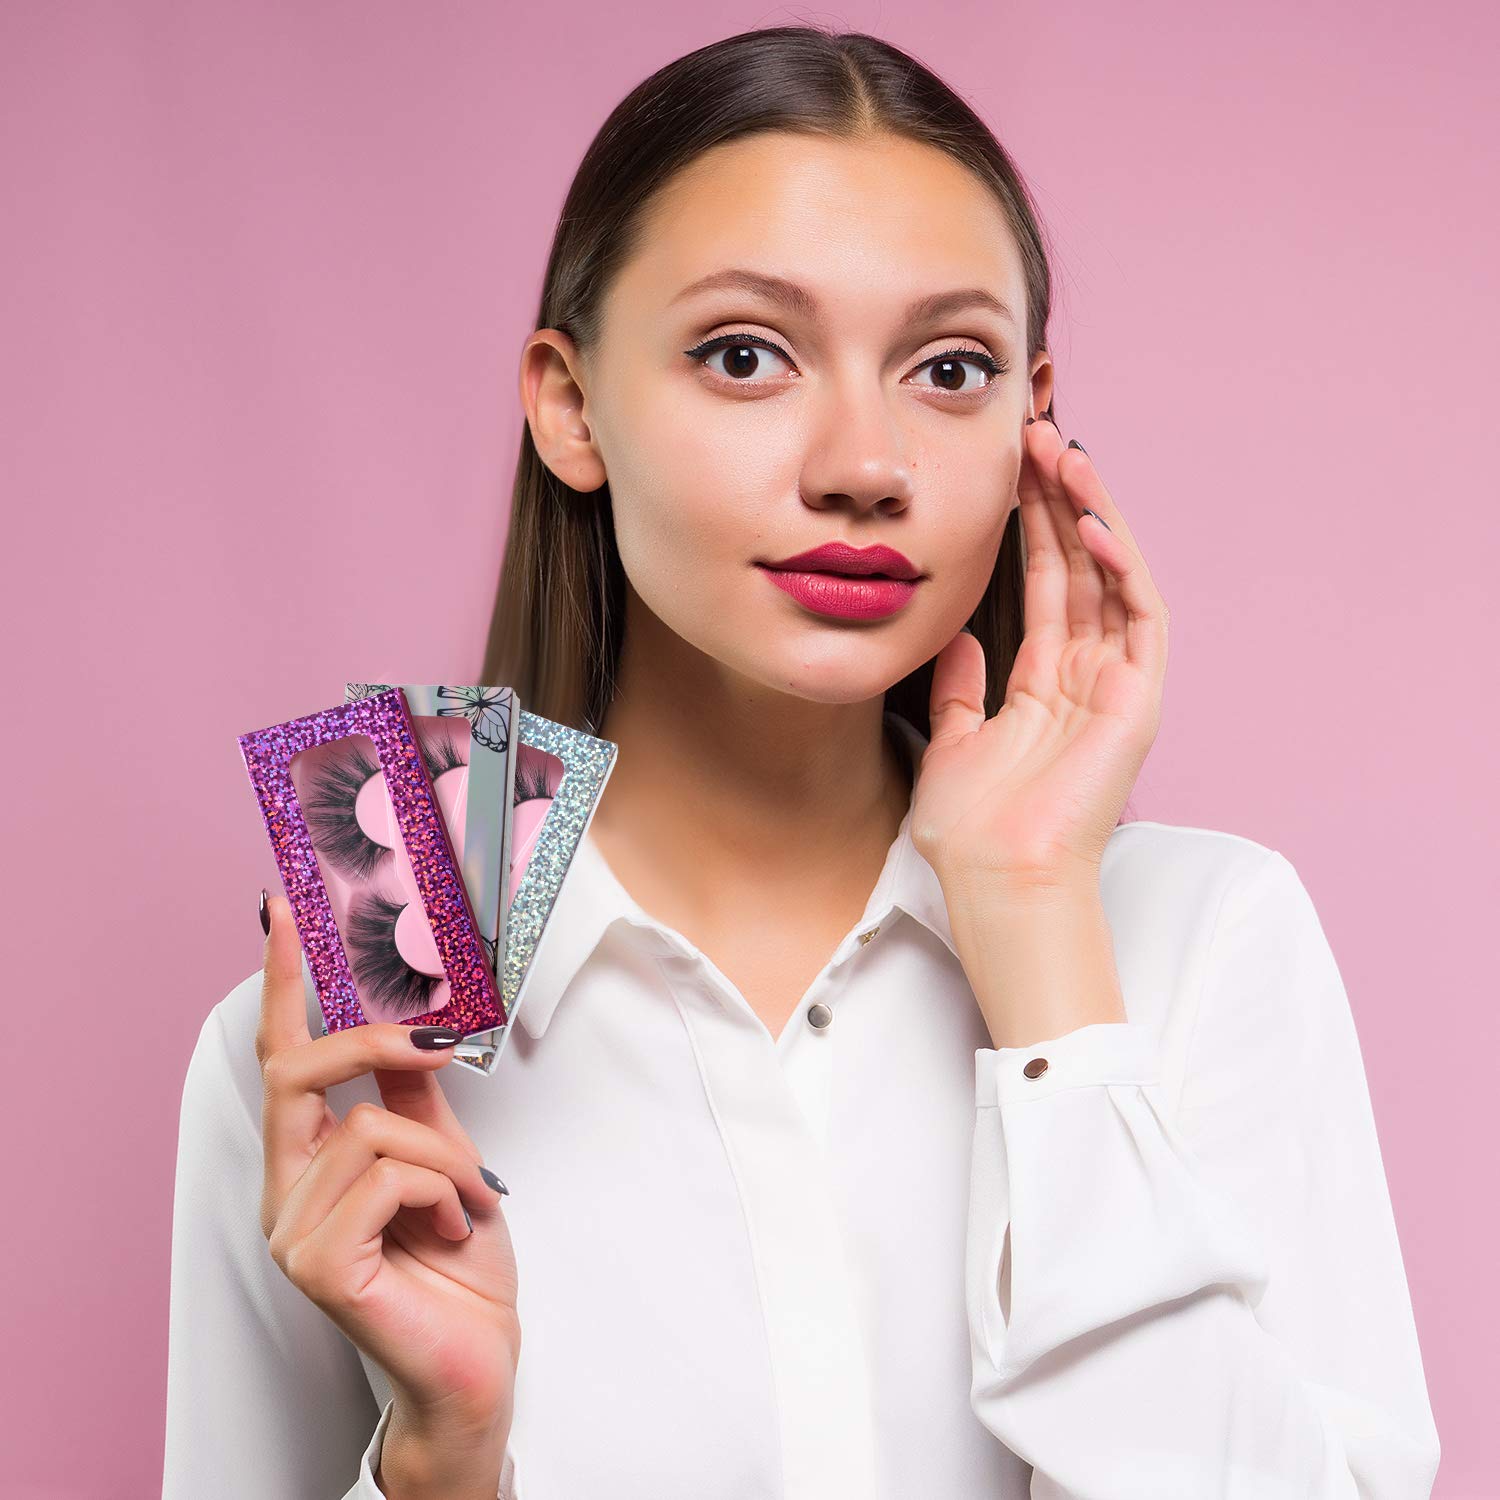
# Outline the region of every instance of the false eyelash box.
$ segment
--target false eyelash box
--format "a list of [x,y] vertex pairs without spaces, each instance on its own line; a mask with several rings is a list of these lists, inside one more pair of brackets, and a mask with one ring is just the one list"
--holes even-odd
[[[399,685],[422,741],[430,775],[462,871],[472,911],[491,964],[498,977],[503,946],[506,903],[503,898],[512,826],[512,795],[518,746],[513,730],[520,705],[512,688],[505,686],[404,684]],[[391,688],[391,684],[345,683],[345,702],[354,702]]]
[[[487,811],[489,830],[475,828],[474,780],[469,783],[468,828],[463,839],[465,879],[472,875],[466,855],[469,837],[492,840],[492,829],[504,820],[504,871],[499,928],[504,935],[495,972],[507,1021],[500,1026],[465,1038],[454,1048],[455,1062],[489,1077],[499,1064],[512,1023],[523,1001],[532,963],[549,917],[615,764],[618,745],[523,709],[509,687],[515,730],[507,736],[514,762],[508,773],[505,812]],[[469,705],[465,712],[502,690],[491,687],[449,687],[450,702]],[[422,703],[444,703],[438,696],[427,697],[417,688]],[[485,887],[478,898],[482,907],[490,898]]]
[[508,1018],[491,954],[487,952],[432,780],[442,759],[428,756],[401,688],[393,688],[238,737],[322,1011],[325,1033],[374,1020],[452,1026],[464,1037],[504,1027]]
[[566,876],[595,813],[617,757],[617,744],[520,709],[517,718],[516,748],[506,885],[503,893],[505,942],[498,977],[507,1023],[480,1035],[469,1036],[455,1049],[457,1061],[487,1075],[493,1073],[504,1050],[511,1023],[522,1005],[533,959]]

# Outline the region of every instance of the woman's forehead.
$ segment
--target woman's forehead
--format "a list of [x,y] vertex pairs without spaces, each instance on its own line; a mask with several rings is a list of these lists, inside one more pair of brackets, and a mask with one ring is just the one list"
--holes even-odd
[[[982,288],[1011,313],[1010,332],[1024,321],[1024,285],[1020,257],[1000,207],[979,178],[940,152],[909,142],[910,154],[843,141],[781,136],[752,138],[712,149],[664,187],[645,213],[633,255],[621,269],[614,288],[623,312],[690,314],[717,306],[760,307],[809,322],[876,315],[904,322],[914,301],[953,291]],[[865,156],[902,159],[904,174],[871,173]],[[993,308],[996,324],[1007,322],[1002,308]],[[777,295],[774,282],[794,291]]]

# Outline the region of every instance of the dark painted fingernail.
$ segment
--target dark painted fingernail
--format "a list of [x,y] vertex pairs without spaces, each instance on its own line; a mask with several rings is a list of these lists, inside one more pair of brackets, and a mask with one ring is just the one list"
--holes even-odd
[[473,1227],[472,1220],[468,1212],[469,1211],[461,1206],[470,1233],[473,1233]]
[[1027,426],[1032,425],[1035,421],[1037,419],[1029,415],[1028,416],[1022,426]]
[[1041,418],[1047,420],[1055,427],[1058,426],[1050,408],[1041,414]]
[[502,1181],[485,1167],[481,1165],[479,1169],[482,1178],[492,1190],[508,1196],[509,1191]]
[[454,1045],[462,1039],[462,1034],[452,1028],[435,1026],[420,1026],[411,1028],[411,1040],[413,1045],[424,1050],[434,1050]]
[[1070,439],[1067,445],[1068,447],[1077,449],[1087,455],[1087,450],[1075,439]]
[[1107,529],[1112,530],[1106,521],[1095,512],[1085,506],[1083,513],[1092,516],[1102,525]]
[[269,937],[270,927],[270,919],[268,907],[268,899],[266,889],[261,887],[259,902],[259,920],[265,934]]

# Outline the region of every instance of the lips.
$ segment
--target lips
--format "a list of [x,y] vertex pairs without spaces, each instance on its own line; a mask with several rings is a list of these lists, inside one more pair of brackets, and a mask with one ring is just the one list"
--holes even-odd
[[764,566],[778,571],[823,573],[851,577],[877,577],[900,580],[915,580],[921,576],[920,571],[899,551],[881,544],[857,550],[846,543],[835,541]]

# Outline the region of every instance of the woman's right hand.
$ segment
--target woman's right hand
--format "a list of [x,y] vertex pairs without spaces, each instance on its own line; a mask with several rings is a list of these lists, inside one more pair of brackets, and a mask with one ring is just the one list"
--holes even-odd
[[[493,1457],[496,1474],[509,1432],[521,1338],[516,1308],[518,1270],[498,1193],[480,1176],[481,1154],[454,1115],[435,1074],[453,1058],[451,1047],[429,1052],[414,1046],[410,1026],[370,1022],[313,1039],[307,1024],[301,948],[286,898],[270,897],[257,1051],[263,1074],[264,1181],[260,1222],[281,1271],[386,1372],[396,1395],[387,1451],[399,1427],[408,1453],[425,1434],[444,1447],[462,1442],[471,1462]],[[360,1101],[341,1122],[326,1104],[325,1089],[372,1071],[386,1107]]]

